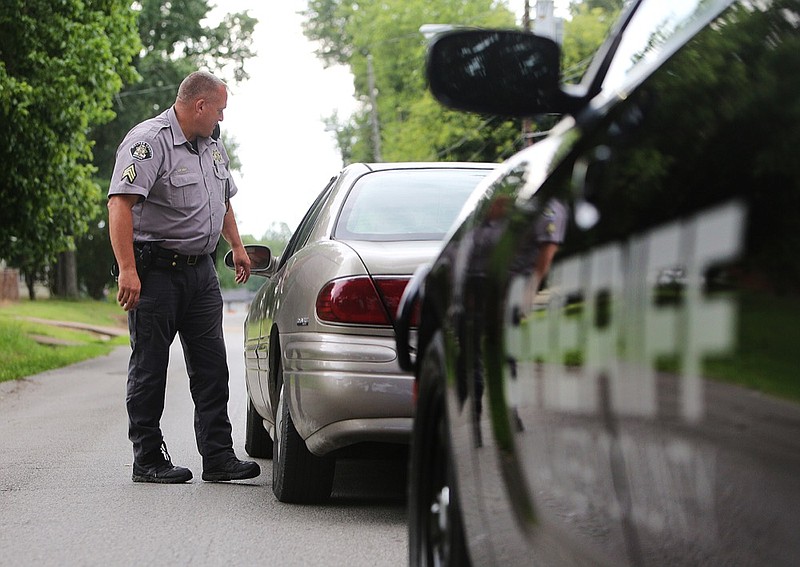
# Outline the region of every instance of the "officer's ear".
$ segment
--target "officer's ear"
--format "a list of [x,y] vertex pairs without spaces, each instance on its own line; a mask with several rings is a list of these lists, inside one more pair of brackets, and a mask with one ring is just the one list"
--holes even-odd
[[214,129],[211,135],[211,136],[214,140],[218,140],[220,136],[221,132],[221,130],[219,124],[217,124]]

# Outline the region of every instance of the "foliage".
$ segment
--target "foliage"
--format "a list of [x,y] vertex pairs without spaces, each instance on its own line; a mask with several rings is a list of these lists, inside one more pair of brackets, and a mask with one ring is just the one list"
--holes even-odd
[[[362,108],[346,121],[335,115],[326,120],[327,126],[337,132],[337,141],[345,163],[375,160],[376,153],[372,139],[367,54],[372,56],[377,98],[377,113],[380,126],[382,157],[388,161],[427,160],[500,161],[522,147],[521,124],[517,121],[452,112],[441,107],[427,92],[424,74],[426,45],[419,30],[422,24],[443,23],[458,26],[500,28],[514,28],[514,17],[504,3],[485,0],[364,0],[352,3],[339,0],[309,0],[303,27],[307,37],[317,42],[317,55],[328,65],[347,65],[353,73],[356,94]],[[565,42],[563,48],[565,79],[578,80],[585,70],[590,56],[600,46],[623,4],[623,0],[593,0],[571,5],[571,19],[565,23]],[[542,122],[538,129],[549,127],[550,122]]]
[[390,161],[414,159],[483,160],[496,161],[499,147],[504,151],[506,143],[491,141],[497,128],[518,132],[506,122],[499,121],[488,124],[481,130],[475,127],[483,121],[464,114],[450,113],[445,121],[431,122],[431,117],[440,118],[443,114],[427,93],[424,72],[426,43],[418,28],[424,24],[444,22],[462,26],[513,27],[514,16],[504,5],[488,0],[402,0],[347,2],[336,0],[309,0],[304,23],[305,35],[319,44],[317,53],[327,64],[346,64],[353,73],[356,96],[362,102],[362,110],[342,124],[336,116],[328,119],[340,134],[337,138],[346,161],[372,161],[376,157],[371,138],[367,55],[372,55],[383,158]]
[[114,256],[109,243],[107,220],[107,210],[105,206],[107,200],[103,198],[103,204],[97,216],[89,225],[87,232],[78,239],[77,243],[80,253],[76,255],[77,269],[79,276],[79,281],[86,294],[91,298],[97,300],[103,299],[113,285],[113,277],[111,277],[111,267],[114,261]]
[[[272,223],[259,240],[251,235],[242,235],[243,244],[262,244],[268,246],[274,256],[279,256],[285,248],[292,234],[290,229],[286,223]],[[217,270],[221,287],[225,289],[240,287],[235,281],[233,271],[224,266],[224,256],[230,249],[230,245],[222,238],[217,247],[216,255],[217,259]],[[264,279],[252,276],[245,286],[247,290],[256,291],[263,283]]]
[[408,119],[401,123],[392,122],[385,127],[386,136],[395,141],[383,152],[387,161],[498,161],[508,157],[520,148],[522,143],[520,125],[517,121],[504,120],[498,117],[482,116],[449,110],[433,99],[429,92],[425,92],[420,99],[411,104]]
[[[253,56],[252,36],[257,20],[246,13],[227,14],[215,28],[203,25],[211,7],[209,0],[173,0],[167,4],[159,0],[141,0],[138,23],[140,40],[143,48],[134,65],[141,78],[138,82],[128,82],[115,99],[113,109],[117,117],[107,125],[92,132],[92,136],[96,143],[95,164],[98,168],[100,178],[107,180],[112,172],[118,145],[130,128],[170,107],[174,101],[178,86],[184,77],[193,71],[204,68],[223,77],[232,76],[235,83],[248,78],[245,68],[246,61]],[[230,154],[234,153],[234,145],[226,140],[226,147]]]
[[5,130],[0,157],[5,165],[0,184],[3,205],[0,209],[0,256],[29,277],[40,275],[57,254],[71,247],[74,237],[86,231],[87,221],[97,212],[101,189],[92,181],[91,143],[87,135],[90,128],[108,121],[113,115],[111,108],[112,98],[124,81],[130,82],[137,75],[129,63],[140,47],[135,29],[135,15],[125,0],[63,0],[57,3],[44,0],[6,0],[0,6],[0,119]]
[[[166,4],[160,0],[141,0],[139,4],[139,35],[143,48],[135,62],[141,81],[126,84],[114,101],[115,119],[103,127],[95,129],[92,134],[96,144],[94,155],[101,185],[106,187],[113,168],[118,145],[130,128],[136,124],[157,114],[173,104],[178,86],[185,76],[198,69],[205,68],[222,77],[231,77],[236,82],[246,79],[245,62],[253,56],[252,36],[257,20],[245,12],[228,14],[214,27],[206,26],[206,19],[211,7],[209,0],[174,0]],[[82,288],[93,298],[101,298],[105,286],[114,285],[108,267],[114,261],[107,230],[108,222],[107,209],[103,207],[97,210],[90,223],[90,230],[77,242],[78,254],[78,276]],[[231,170],[240,169],[240,163],[236,153],[237,143],[223,132],[222,136],[231,161]]]
[[571,17],[564,25],[564,36],[562,48],[562,80],[566,83],[578,83],[587,69],[592,57],[607,36],[613,23],[617,20],[622,5],[622,0],[605,0],[592,2],[572,3],[570,9]]
[[583,9],[593,10],[598,9],[608,13],[619,13],[626,2],[626,0],[574,0],[570,2],[570,13],[574,16]]

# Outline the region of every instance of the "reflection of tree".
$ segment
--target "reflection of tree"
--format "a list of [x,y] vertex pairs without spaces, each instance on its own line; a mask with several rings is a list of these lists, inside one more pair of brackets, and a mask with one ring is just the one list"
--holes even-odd
[[716,24],[697,36],[610,117],[605,137],[593,143],[609,145],[615,154],[602,171],[603,188],[590,197],[601,211],[611,211],[591,233],[585,233],[569,244],[573,250],[601,242],[619,239],[665,221],[675,219],[737,195],[746,197],[750,207],[746,242],[747,258],[743,267],[747,274],[773,287],[796,287],[800,276],[800,235],[795,227],[800,206],[800,185],[794,159],[800,138],[800,38],[796,32],[796,2],[776,1],[769,12],[738,6],[727,11]]

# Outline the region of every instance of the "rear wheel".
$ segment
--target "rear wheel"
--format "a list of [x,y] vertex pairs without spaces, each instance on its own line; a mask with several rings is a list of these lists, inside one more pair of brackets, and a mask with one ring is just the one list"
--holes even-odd
[[437,332],[420,362],[418,398],[412,436],[409,488],[409,556],[411,566],[470,566],[465,539],[454,473],[444,395],[444,352],[441,332]]
[[246,421],[245,444],[245,450],[249,456],[259,458],[271,458],[273,454],[273,442],[263,424],[263,419],[258,413],[248,394],[248,403]]
[[[315,503],[327,500],[331,493],[335,468],[335,460],[331,458],[319,457],[311,453],[294,427],[286,400],[286,389],[281,377],[278,403],[276,411],[276,438],[273,447],[273,492],[279,501],[290,503]],[[279,365],[278,372],[282,371]]]

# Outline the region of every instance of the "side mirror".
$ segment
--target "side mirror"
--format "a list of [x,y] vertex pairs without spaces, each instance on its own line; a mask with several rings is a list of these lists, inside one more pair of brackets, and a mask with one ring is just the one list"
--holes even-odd
[[[244,246],[246,252],[251,262],[251,274],[260,275],[266,275],[271,269],[273,262],[273,257],[270,249],[266,246],[258,244],[249,244]],[[224,258],[225,266],[230,269],[234,269],[233,254],[232,250],[227,252]]]
[[560,49],[555,41],[526,32],[511,30],[456,30],[438,35],[429,47],[427,63],[427,77],[431,92],[442,104],[455,109],[502,116],[525,117],[538,114],[571,112],[578,107],[579,99],[564,93],[560,87]]

